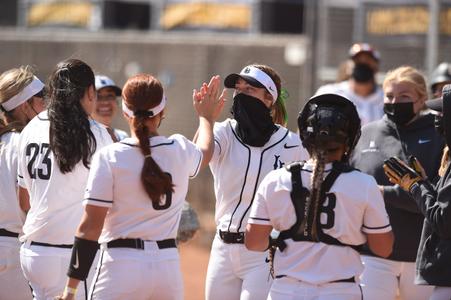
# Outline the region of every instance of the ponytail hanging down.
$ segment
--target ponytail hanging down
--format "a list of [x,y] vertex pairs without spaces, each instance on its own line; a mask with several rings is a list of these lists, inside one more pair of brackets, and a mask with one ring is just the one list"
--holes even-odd
[[123,106],[127,110],[125,111],[132,119],[133,125],[135,129],[134,133],[138,139],[140,149],[144,157],[144,164],[141,171],[141,180],[144,188],[151,200],[154,207],[159,207],[162,196],[172,193],[174,186],[170,175],[164,172],[156,162],[151,155],[150,139],[150,133],[145,123],[148,118],[152,118],[159,113],[155,112],[150,113],[149,109],[158,107],[164,100],[163,89],[161,84],[157,79],[150,75],[146,74],[138,74],[127,81],[123,90],[123,97],[124,101]]

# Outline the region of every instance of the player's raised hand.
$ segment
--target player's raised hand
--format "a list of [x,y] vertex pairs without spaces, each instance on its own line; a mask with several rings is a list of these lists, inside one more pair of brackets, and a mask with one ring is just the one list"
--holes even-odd
[[403,161],[396,157],[392,157],[384,161],[383,169],[386,175],[392,183],[397,184],[406,191],[409,192],[413,185],[419,181],[424,179],[418,172],[410,167]]
[[216,75],[211,78],[209,84],[203,83],[199,91],[195,89],[193,91],[193,105],[197,112],[200,117],[204,117],[211,121],[216,121],[222,111],[225,101],[226,91],[224,88],[220,94],[220,87],[221,83],[220,76]]

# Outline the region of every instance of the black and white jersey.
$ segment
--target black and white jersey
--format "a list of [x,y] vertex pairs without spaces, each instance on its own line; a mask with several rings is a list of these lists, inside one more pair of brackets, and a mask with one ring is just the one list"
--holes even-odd
[[175,191],[164,196],[158,205],[153,204],[145,190],[141,180],[141,172],[145,159],[139,147],[138,141],[133,138],[127,138],[119,142],[104,148],[94,157],[89,176],[84,204],[105,207],[109,208],[100,238],[98,243],[102,243],[121,238],[140,238],[144,240],[162,240],[176,237],[178,226],[180,221],[182,208],[188,189],[189,179],[195,177],[199,170],[202,159],[202,151],[193,143],[181,135],[176,134],[169,137],[157,136],[150,138],[151,156],[164,172],[171,176]]
[[[348,173],[341,173],[336,180],[327,194],[324,204],[320,209],[320,221],[323,232],[337,239],[343,244],[352,245],[360,245],[366,242],[366,234],[374,234],[390,232],[391,228],[381,193],[373,177],[356,170]],[[318,242],[300,241],[296,242],[291,239],[285,240],[287,246],[283,252],[277,251],[274,266],[276,275],[284,275],[313,284],[320,284],[351,277],[358,276],[363,270],[359,252],[350,247],[333,245]],[[269,173],[262,182],[256,195],[248,223],[264,225],[270,225],[277,231],[289,230],[295,223],[297,218],[290,194],[292,188],[291,173],[284,168]],[[309,162],[304,165],[301,172],[303,186],[310,190],[310,185],[313,165]],[[332,165],[326,164],[324,178],[329,172]]]
[[214,179],[216,202],[215,220],[218,228],[223,231],[238,232],[244,232],[247,222],[251,205],[259,184],[268,173],[294,161],[306,160],[308,156],[307,152],[303,147],[298,135],[281,126],[277,125],[277,129],[266,144],[260,148],[247,145],[241,141],[236,131],[237,122],[231,118],[220,123],[216,123],[214,127],[215,150],[210,166]]
[[[23,228],[24,236],[20,237],[22,242],[28,240],[53,244],[72,244],[74,235],[82,216],[83,210],[82,202],[89,171],[80,161],[70,173],[62,174],[54,159],[49,143],[49,132],[50,124],[46,110],[37,115],[23,130],[20,137],[18,164],[18,181],[20,186],[27,189],[30,196],[30,208]],[[90,119],[91,130],[95,137],[97,145],[96,151],[113,142],[105,127]]]

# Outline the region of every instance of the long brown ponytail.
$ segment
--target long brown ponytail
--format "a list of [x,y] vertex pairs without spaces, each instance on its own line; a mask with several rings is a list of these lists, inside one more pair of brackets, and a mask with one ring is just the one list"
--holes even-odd
[[150,133],[146,125],[146,120],[150,117],[147,113],[148,110],[160,104],[163,96],[163,89],[161,84],[158,79],[148,74],[139,74],[128,79],[124,86],[122,95],[127,107],[135,113],[132,121],[135,129],[135,134],[139,141],[139,146],[145,158],[143,167],[141,171],[141,179],[144,188],[153,203],[158,205],[162,196],[172,192],[174,187],[170,175],[162,171],[160,167],[151,156],[151,150],[149,137]]

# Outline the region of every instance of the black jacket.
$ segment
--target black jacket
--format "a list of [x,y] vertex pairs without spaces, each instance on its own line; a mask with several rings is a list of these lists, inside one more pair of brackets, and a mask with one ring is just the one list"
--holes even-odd
[[417,270],[416,283],[422,284],[451,287],[451,168],[449,165],[445,174],[439,181],[435,190],[429,184],[423,183],[414,186],[411,191],[412,195],[421,211],[425,217],[418,254],[416,265]]
[[[388,259],[399,261],[415,262],[424,218],[412,197],[398,186],[390,183],[383,170],[383,162],[391,156],[396,156],[406,161],[411,154],[417,157],[423,166],[429,178],[437,178],[444,144],[443,138],[437,133],[434,127],[434,115],[428,114],[421,116],[412,123],[406,126],[398,126],[385,116],[380,120],[370,123],[362,128],[362,135],[353,153],[351,160],[351,165],[365,173],[373,176],[379,185],[384,186],[384,199],[395,239],[393,251]],[[368,248],[364,246],[362,254],[373,255]]]

